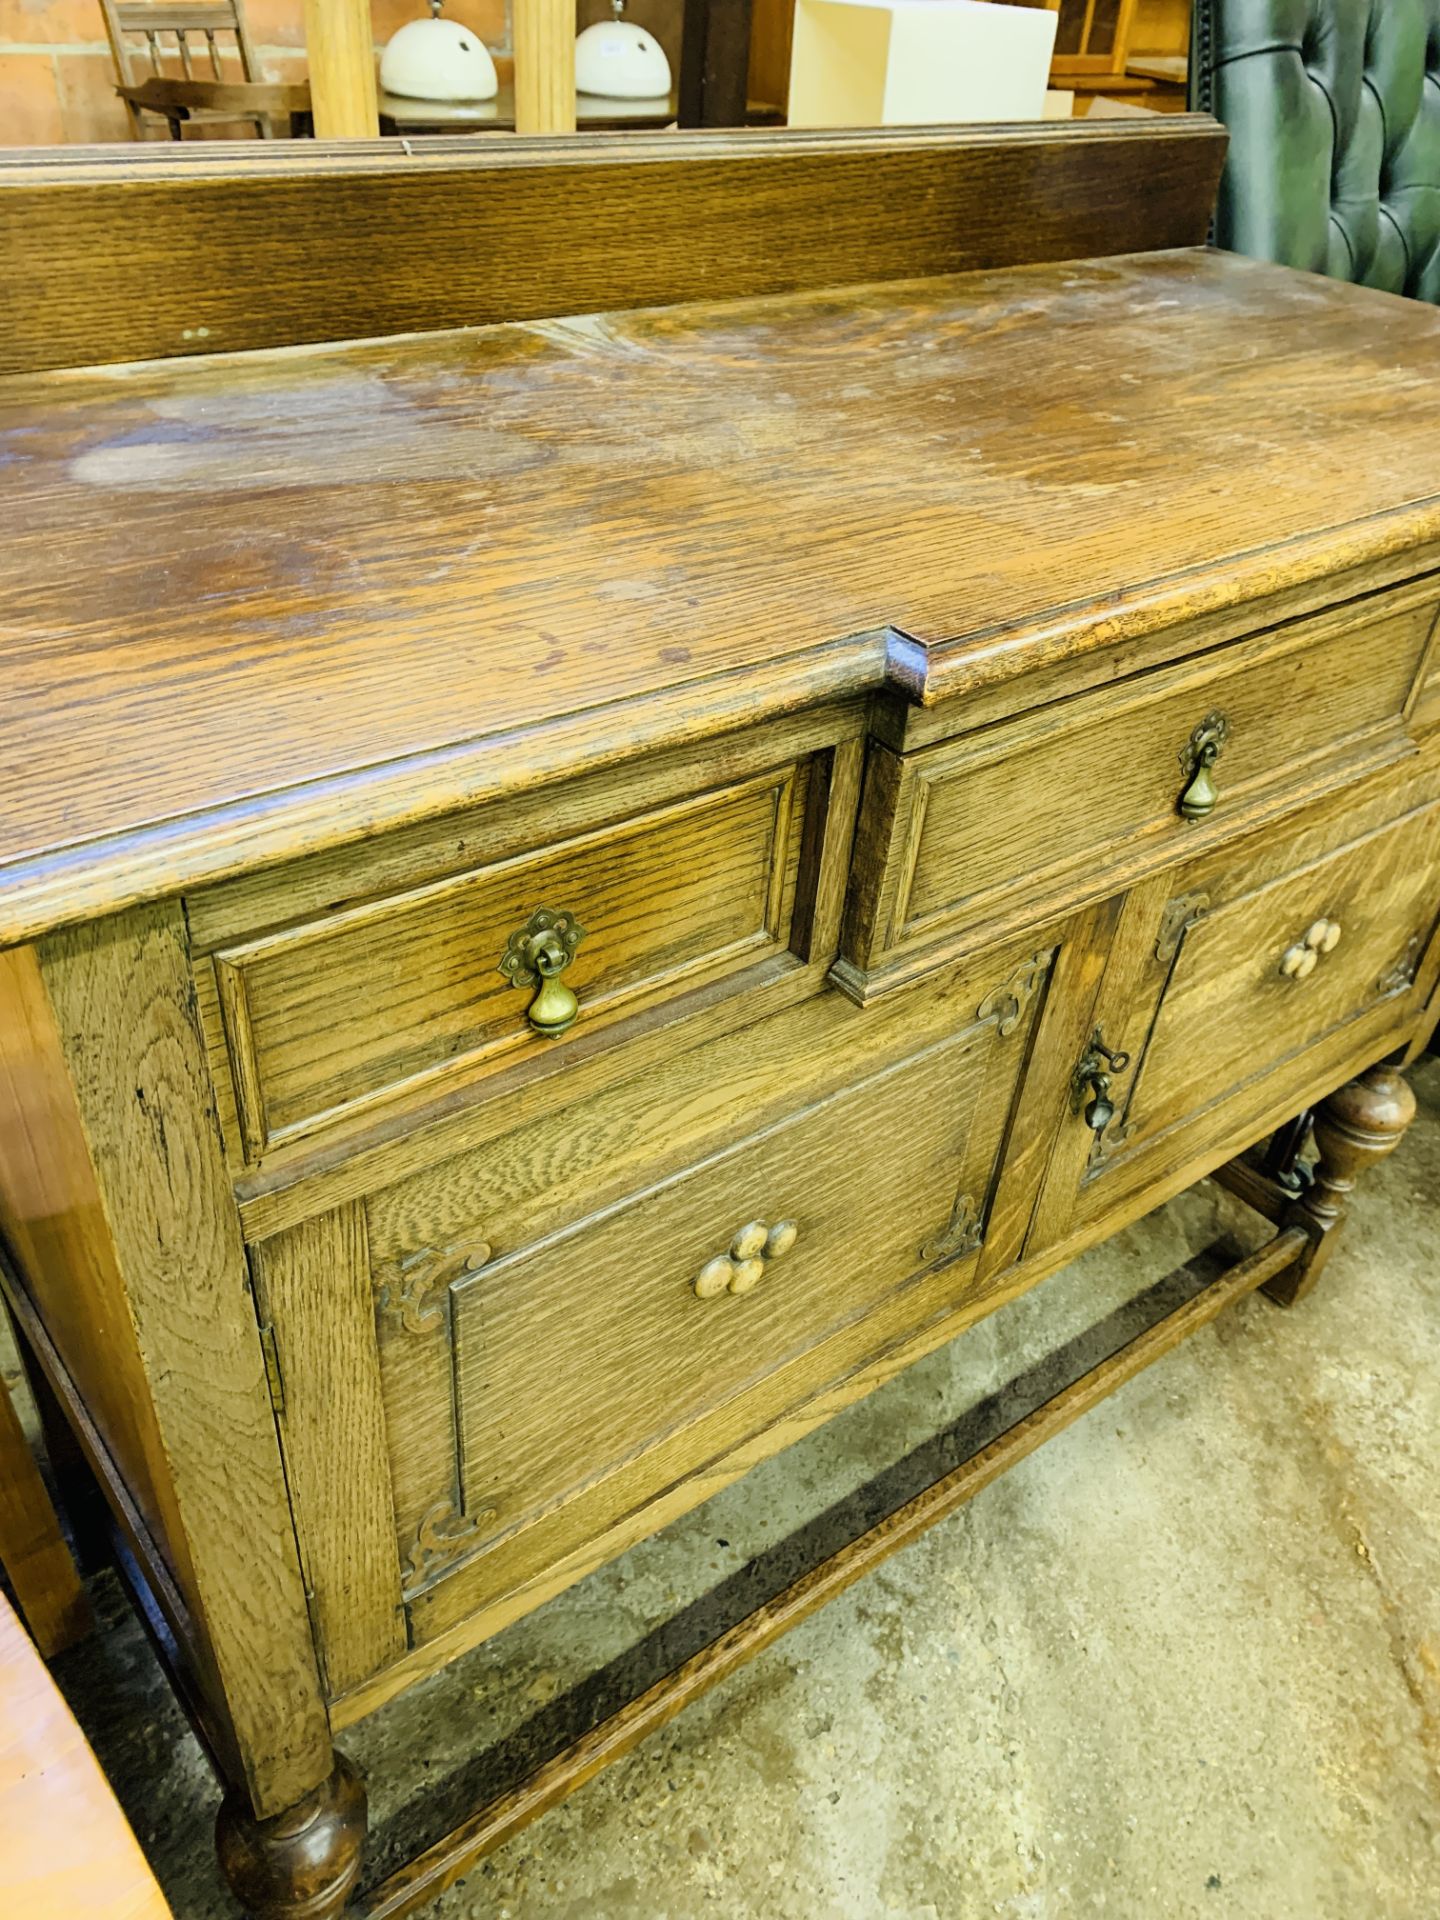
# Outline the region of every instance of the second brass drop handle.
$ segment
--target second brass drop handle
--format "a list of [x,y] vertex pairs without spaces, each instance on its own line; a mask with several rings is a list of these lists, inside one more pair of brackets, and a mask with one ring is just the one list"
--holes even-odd
[[497,968],[514,986],[538,988],[525,1013],[533,1030],[545,1037],[558,1037],[572,1027],[581,1007],[575,992],[559,978],[569,964],[586,931],[571,912],[541,907],[535,911],[525,925],[511,934]]
[[1077,1111],[1082,1109],[1086,1124],[1097,1134],[1102,1133],[1114,1117],[1115,1107],[1111,1098],[1112,1076],[1126,1073],[1131,1063],[1129,1053],[1109,1048],[1098,1027],[1093,1034],[1090,1046],[1077,1067],[1073,1081],[1073,1100]]
[[1229,721],[1224,713],[1212,710],[1196,727],[1179,756],[1181,768],[1188,777],[1176,804],[1181,817],[1195,824],[1206,819],[1214,811],[1220,796],[1213,768],[1222,753],[1229,734]]

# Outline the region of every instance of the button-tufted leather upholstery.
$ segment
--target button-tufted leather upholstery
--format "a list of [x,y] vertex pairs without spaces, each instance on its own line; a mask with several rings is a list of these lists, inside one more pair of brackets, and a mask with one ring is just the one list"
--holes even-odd
[[1196,0],[1191,68],[1191,102],[1224,120],[1232,137],[1216,217],[1216,242],[1234,250],[1440,303],[1440,0]]

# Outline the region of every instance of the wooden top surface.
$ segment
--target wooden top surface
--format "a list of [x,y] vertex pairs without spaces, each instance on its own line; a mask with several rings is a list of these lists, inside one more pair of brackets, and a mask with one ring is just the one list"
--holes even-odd
[[1233,257],[1188,250],[809,294],[0,380],[0,657],[5,715],[0,760],[0,940],[220,873],[889,679],[929,702],[1059,656],[1440,539],[1440,310]]

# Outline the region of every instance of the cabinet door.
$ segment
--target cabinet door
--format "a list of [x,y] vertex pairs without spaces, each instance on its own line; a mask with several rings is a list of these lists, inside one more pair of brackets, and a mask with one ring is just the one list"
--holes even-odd
[[1130,1066],[1113,1077],[1114,1118],[1100,1135],[1088,1130],[1078,1086],[1037,1213],[1035,1241],[1055,1242],[1121,1208],[1130,1197],[1178,1172],[1182,1184],[1203,1169],[1193,1163],[1213,1145],[1215,1160],[1239,1149],[1327,1083],[1351,1070],[1349,1055],[1367,1045],[1383,1051],[1386,1029],[1402,1025],[1418,965],[1440,916],[1440,806],[1432,805],[1290,865],[1277,861],[1278,836],[1260,837],[1222,868],[1212,856],[1135,891],[1117,937],[1117,958],[1096,1012],[1105,1043],[1130,1054]]
[[980,1261],[990,1224],[1014,1208],[1001,1179],[1036,1026],[1056,992],[1057,961],[1073,962],[1069,935],[1056,946],[1021,941],[884,1008],[862,1010],[831,990],[581,1101],[562,1102],[524,1126],[261,1242],[253,1249],[258,1305],[273,1327],[288,1472],[330,1694],[342,1697],[410,1646],[462,1629],[475,1637],[696,1502],[751,1459],[798,1436],[812,1401],[984,1295]]

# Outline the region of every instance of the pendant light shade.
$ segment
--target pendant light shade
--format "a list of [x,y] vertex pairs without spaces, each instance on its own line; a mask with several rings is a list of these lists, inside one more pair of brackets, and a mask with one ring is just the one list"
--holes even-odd
[[578,93],[620,99],[656,99],[670,95],[671,69],[664,51],[652,33],[623,19],[624,0],[612,0],[614,18],[592,24],[577,36],[575,52],[575,78]]
[[478,102],[493,99],[498,91],[498,77],[488,49],[470,29],[442,17],[443,0],[430,0],[430,18],[409,22],[396,32],[383,52],[380,69],[381,89],[399,97],[436,102]]

